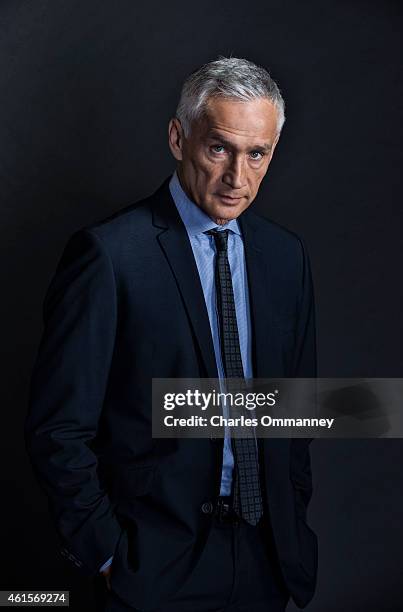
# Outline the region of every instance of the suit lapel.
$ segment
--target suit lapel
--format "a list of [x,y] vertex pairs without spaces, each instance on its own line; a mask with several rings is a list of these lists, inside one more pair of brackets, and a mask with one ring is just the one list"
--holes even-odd
[[208,315],[201,283],[191,245],[184,225],[177,210],[169,189],[169,182],[171,177],[168,177],[152,197],[153,224],[161,230],[156,237],[165,255],[174,276],[186,309],[187,314],[202,356],[208,378],[218,378],[218,374],[215,359],[214,349]]
[[[254,214],[247,210],[238,219],[244,239],[244,247],[248,280],[251,315],[253,356],[253,378],[275,378],[278,371],[278,365],[275,353],[271,346],[271,339],[273,334],[272,321],[272,293],[275,289],[270,274],[270,262],[267,255],[268,249],[264,247],[264,238],[261,234],[259,227],[260,221]],[[272,512],[276,512],[275,501],[270,492],[276,491],[287,482],[290,440],[286,438],[279,439],[264,438],[259,440],[259,447],[263,454],[263,459],[266,466],[266,483],[268,494],[268,502]]]
[[243,236],[248,283],[252,332],[253,376],[257,378],[270,377],[274,369],[271,363],[273,356],[270,350],[270,337],[272,316],[270,294],[273,289],[270,284],[269,263],[265,254],[259,230],[258,219],[247,210],[238,219]]

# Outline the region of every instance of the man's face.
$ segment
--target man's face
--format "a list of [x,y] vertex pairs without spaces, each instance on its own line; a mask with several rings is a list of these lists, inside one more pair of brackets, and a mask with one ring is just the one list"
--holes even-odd
[[190,198],[218,223],[222,224],[239,216],[255,199],[261,182],[266,173],[278,139],[277,129],[278,121],[277,109],[268,99],[260,98],[245,102],[221,98],[210,98],[204,115],[200,120],[193,122],[189,136],[185,137],[179,120],[171,119],[169,126],[169,142],[171,150],[178,162],[178,175],[183,188]]

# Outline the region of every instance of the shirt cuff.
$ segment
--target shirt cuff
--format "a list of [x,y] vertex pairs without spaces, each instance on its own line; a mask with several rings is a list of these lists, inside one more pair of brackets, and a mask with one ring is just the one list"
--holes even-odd
[[111,565],[113,558],[113,556],[111,556],[101,567],[99,570],[99,572],[101,572]]

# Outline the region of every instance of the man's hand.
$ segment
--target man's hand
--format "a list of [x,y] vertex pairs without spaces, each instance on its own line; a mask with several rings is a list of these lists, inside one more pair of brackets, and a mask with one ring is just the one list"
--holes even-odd
[[108,590],[111,590],[111,586],[110,581],[111,572],[112,564],[110,564],[106,569],[101,572],[101,574],[105,577],[106,583]]

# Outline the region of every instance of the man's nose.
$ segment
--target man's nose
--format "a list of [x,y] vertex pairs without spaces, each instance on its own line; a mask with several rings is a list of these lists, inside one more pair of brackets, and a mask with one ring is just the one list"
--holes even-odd
[[246,173],[245,162],[243,158],[234,156],[226,170],[223,176],[223,182],[228,185],[235,189],[240,189],[245,186],[246,182]]

